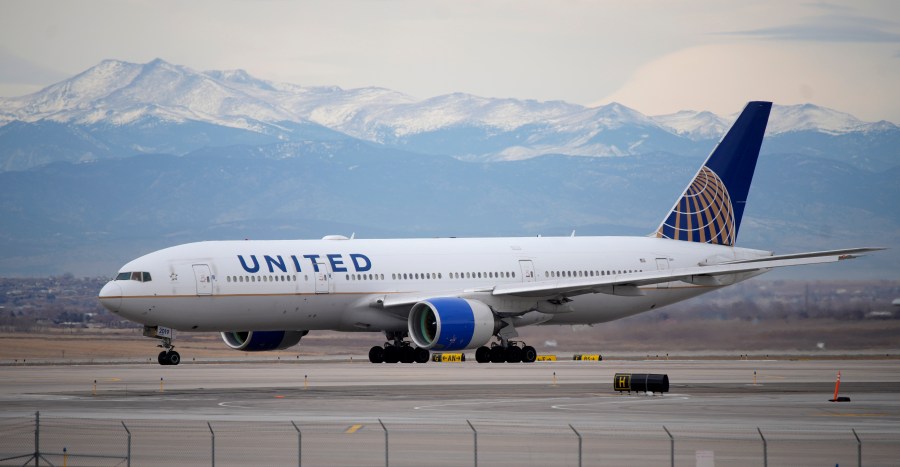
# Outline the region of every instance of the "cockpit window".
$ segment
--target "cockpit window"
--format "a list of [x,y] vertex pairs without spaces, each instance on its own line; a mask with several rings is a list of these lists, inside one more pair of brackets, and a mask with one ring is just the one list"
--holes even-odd
[[147,282],[151,281],[151,276],[149,272],[121,272],[116,276],[115,280],[132,280],[140,282]]

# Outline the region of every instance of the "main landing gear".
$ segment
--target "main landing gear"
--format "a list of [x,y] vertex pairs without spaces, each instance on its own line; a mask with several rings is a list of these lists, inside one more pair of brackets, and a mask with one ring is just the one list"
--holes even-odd
[[483,346],[477,349],[475,354],[477,363],[517,363],[522,362],[527,363],[531,363],[536,360],[537,354],[535,347],[524,345],[523,343],[508,341],[505,346],[500,343],[492,343],[491,347]]
[[430,357],[430,352],[423,348],[413,348],[410,343],[403,340],[406,335],[405,333],[390,333],[386,332],[387,339],[394,341],[385,343],[384,346],[373,346],[369,352],[369,361],[372,363],[427,363]]

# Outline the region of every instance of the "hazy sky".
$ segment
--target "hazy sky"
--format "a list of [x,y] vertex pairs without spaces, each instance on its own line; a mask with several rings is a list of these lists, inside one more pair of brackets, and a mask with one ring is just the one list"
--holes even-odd
[[755,1],[446,1],[279,1],[127,1],[0,1],[0,96],[23,95],[84,70],[107,58],[145,63],[157,57],[198,70],[242,68],[260,78],[306,85],[381,86],[422,98],[453,92],[465,92],[483,96],[559,100],[588,105],[617,101],[651,115],[686,109],[709,110],[723,114],[737,112],[747,100],[771,100],[784,104],[811,102],[848,112],[868,121],[886,119],[900,124],[900,1],[789,2],[781,0]]

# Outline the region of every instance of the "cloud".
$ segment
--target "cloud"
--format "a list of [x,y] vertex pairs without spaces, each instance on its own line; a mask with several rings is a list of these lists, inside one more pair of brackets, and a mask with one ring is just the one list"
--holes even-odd
[[768,40],[787,41],[848,42],[862,42],[887,43],[900,42],[900,35],[897,23],[879,18],[857,14],[851,9],[847,7],[823,3],[808,5],[818,10],[826,11],[827,13],[805,19],[801,19],[789,24],[746,30],[724,32],[719,34],[725,35],[754,37]]
[[860,24],[843,24],[835,26],[818,23],[808,23],[728,33],[727,34],[734,35],[753,36],[769,40],[804,41],[839,42],[900,42],[900,34],[876,29]]
[[895,46],[882,44],[799,42],[781,43],[759,42],[741,42],[689,47],[644,64],[621,88],[594,105],[615,101],[652,115],[670,113],[685,109],[710,110],[719,114],[730,114],[739,110],[749,100],[771,100],[779,104],[797,104],[810,102],[846,111],[868,121],[886,119],[900,123],[900,108],[896,104],[896,92],[896,83],[900,81],[900,67],[892,66],[894,60],[885,60],[895,52]]

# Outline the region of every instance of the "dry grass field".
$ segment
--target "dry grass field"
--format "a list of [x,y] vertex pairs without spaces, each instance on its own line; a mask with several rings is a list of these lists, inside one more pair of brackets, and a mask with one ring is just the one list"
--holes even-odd
[[[896,356],[900,351],[900,320],[877,320],[841,321],[830,319],[781,320],[762,321],[694,319],[649,320],[637,317],[589,327],[552,326],[525,328],[520,331],[521,339],[536,347],[542,353],[600,353],[606,356],[643,354],[658,355],[683,353],[721,355],[774,353],[785,355],[851,355]],[[155,340],[142,337],[139,329],[66,329],[48,328],[39,332],[25,333],[0,333],[0,365],[32,360],[63,362],[106,361],[111,359],[154,360],[158,351]],[[184,360],[224,359],[235,360],[248,359],[291,360],[329,356],[365,356],[370,346],[384,343],[383,335],[379,333],[343,333],[327,331],[314,331],[302,339],[299,345],[282,351],[251,353],[233,351],[225,346],[217,333],[177,333],[175,345]]]

